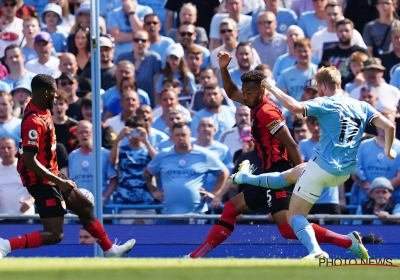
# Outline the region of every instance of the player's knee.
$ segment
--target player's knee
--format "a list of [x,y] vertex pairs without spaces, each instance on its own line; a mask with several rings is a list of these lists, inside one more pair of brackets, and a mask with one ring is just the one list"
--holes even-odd
[[63,239],[64,235],[63,232],[53,232],[51,237],[52,239],[52,243],[55,244],[60,243]]

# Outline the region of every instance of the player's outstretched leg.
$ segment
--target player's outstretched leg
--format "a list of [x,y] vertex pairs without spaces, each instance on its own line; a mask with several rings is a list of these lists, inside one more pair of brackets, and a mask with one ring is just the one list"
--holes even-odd
[[306,163],[301,164],[284,172],[277,172],[265,173],[258,175],[253,175],[251,171],[251,165],[249,161],[245,159],[240,165],[237,173],[234,174],[230,177],[233,184],[248,184],[260,187],[275,189],[281,189],[289,186],[296,183],[301,173],[305,169]]
[[71,210],[77,214],[82,224],[86,231],[90,233],[105,253],[106,257],[121,257],[125,254],[131,251],[135,244],[137,240],[132,239],[121,245],[114,244],[110,241],[104,228],[97,218],[93,215],[93,207],[90,201],[84,197],[82,193],[77,189],[73,189],[66,200],[67,204],[67,208]]

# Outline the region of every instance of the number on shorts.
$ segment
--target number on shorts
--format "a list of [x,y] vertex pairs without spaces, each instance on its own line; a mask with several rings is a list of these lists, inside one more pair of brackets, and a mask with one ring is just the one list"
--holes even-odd
[[270,203],[272,199],[271,192],[270,194],[271,190],[272,189],[268,189],[266,193],[267,199],[267,203]]

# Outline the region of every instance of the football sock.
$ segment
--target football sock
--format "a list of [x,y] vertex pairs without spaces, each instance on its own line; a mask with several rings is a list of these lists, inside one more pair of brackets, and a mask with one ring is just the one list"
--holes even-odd
[[29,234],[9,239],[8,240],[10,243],[11,251],[18,249],[35,248],[42,246],[42,238],[39,231],[37,231]]
[[96,221],[92,224],[90,226],[84,227],[87,232],[91,234],[91,235],[96,241],[104,252],[108,251],[112,246],[113,245],[111,241],[110,241],[104,228],[97,218]]
[[315,233],[312,226],[311,225],[304,216],[300,215],[296,215],[291,218],[290,223],[291,227],[292,227],[294,232],[298,238],[302,243],[308,250],[310,255],[311,254],[321,252],[322,250],[318,244],[317,239],[316,241]]
[[[318,243],[327,243],[335,245],[344,248],[348,249],[352,244],[351,239],[345,235],[343,235],[336,233],[312,223],[311,225],[314,230],[316,239]],[[286,222],[277,227],[280,232],[282,237],[286,239],[298,239],[288,222]]]
[[211,230],[206,238],[205,242],[201,245],[194,251],[190,255],[191,258],[201,258],[208,254],[212,250],[228,238],[232,233],[236,224],[236,217],[241,214],[238,213],[231,202],[232,201],[228,201],[225,205],[220,219],[216,223]]
[[243,174],[242,178],[242,182],[248,184],[261,187],[275,189],[281,189],[285,187],[290,186],[284,177],[284,174],[279,172],[272,172],[270,173],[266,173],[258,175],[247,174]]

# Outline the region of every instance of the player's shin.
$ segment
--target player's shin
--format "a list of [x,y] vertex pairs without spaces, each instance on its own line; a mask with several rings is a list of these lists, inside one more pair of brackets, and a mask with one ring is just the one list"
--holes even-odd
[[283,173],[277,172],[272,172],[270,173],[266,173],[258,175],[247,174],[243,174],[243,175],[242,179],[243,183],[261,187],[266,188],[277,189],[281,189],[289,186],[290,185],[286,180]]
[[215,248],[228,238],[232,233],[236,224],[236,217],[241,214],[237,212],[233,205],[231,201],[228,201],[225,205],[221,217],[213,227],[209,233],[204,243],[195,250],[190,255],[191,258],[201,258],[207,255],[211,250]]
[[18,249],[37,248],[41,246],[42,246],[42,239],[41,235],[39,231],[38,231],[28,234],[9,239],[10,246],[10,250],[12,251]]
[[104,252],[108,251],[112,246],[113,245],[111,241],[110,241],[104,228],[100,222],[96,218],[95,222],[88,226],[84,227],[87,232],[91,234],[91,235],[96,241]]
[[322,250],[318,244],[317,239],[316,241],[315,233],[311,225],[304,216],[300,215],[295,215],[290,219],[290,224],[293,229],[293,230],[297,237],[308,250],[309,254],[313,254],[317,253],[322,252]]

